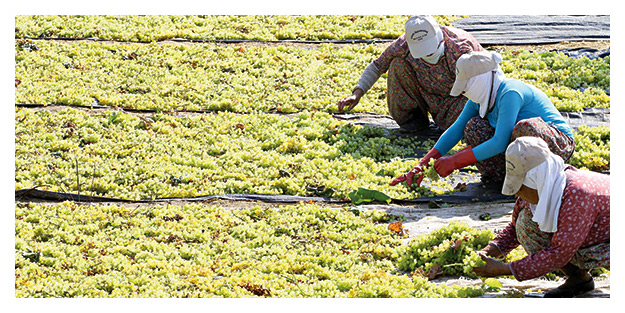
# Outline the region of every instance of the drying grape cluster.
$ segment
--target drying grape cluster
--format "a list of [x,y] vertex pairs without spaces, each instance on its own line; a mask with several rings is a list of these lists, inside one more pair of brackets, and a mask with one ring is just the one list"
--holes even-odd
[[485,293],[479,286],[458,287],[429,282],[426,277],[407,275],[397,270],[398,249],[404,236],[387,229],[386,224],[376,224],[345,209],[332,209],[306,204],[270,208],[257,206],[244,209],[228,209],[207,205],[153,205],[133,208],[110,205],[79,205],[70,201],[55,205],[29,204],[18,203],[15,208],[15,297],[474,297]]
[[[15,190],[39,186],[49,190],[119,198],[131,200],[240,193],[258,194],[311,195],[311,189],[335,190],[331,197],[342,199],[359,187],[378,190],[394,198],[413,198],[439,192],[428,191],[412,192],[405,186],[388,186],[391,180],[412,168],[414,147],[431,146],[431,141],[421,143],[418,139],[387,136],[378,137],[381,129],[368,126],[359,126],[336,120],[326,113],[303,113],[292,115],[251,114],[241,115],[226,113],[180,117],[160,113],[140,115],[111,111],[95,114],[69,108],[55,113],[45,110],[15,109]],[[454,190],[451,181],[441,180],[438,186],[441,192]]]
[[[15,19],[15,38],[94,38],[109,40],[151,42],[172,39],[203,40],[259,40],[264,41],[287,40],[342,40],[379,38],[394,39],[403,34],[405,22],[409,16],[405,15],[239,15],[168,16],[164,15],[139,16],[133,15],[116,16],[112,15],[71,15],[34,15],[17,15]],[[462,17],[439,15],[434,17],[440,25],[447,25]]]
[[431,234],[422,235],[413,240],[407,245],[400,248],[400,256],[398,268],[403,271],[428,273],[440,271],[440,275],[461,275],[471,277],[476,277],[472,269],[482,264],[479,260],[475,252],[485,247],[495,236],[491,230],[477,230],[470,227],[465,223],[452,222],[449,226],[441,228],[430,233]]
[[[265,46],[222,45],[211,43],[185,45],[173,43],[130,44],[124,43],[33,41],[20,39],[15,44],[16,104],[59,104],[83,106],[103,106],[162,111],[224,111],[245,113],[256,112],[278,112],[289,113],[311,110],[337,113],[336,101],[355,85],[365,67],[383,51],[384,45],[379,44],[342,46],[324,43],[313,48],[285,45]],[[535,85],[546,93],[560,111],[578,112],[588,107],[610,108],[610,57],[593,60],[586,58],[577,59],[553,52],[543,53],[525,51],[517,54],[506,52],[501,66],[508,77],[521,79]],[[371,112],[388,115],[386,100],[386,74],[382,76],[355,108],[355,112]],[[576,73],[586,73],[581,79]]]

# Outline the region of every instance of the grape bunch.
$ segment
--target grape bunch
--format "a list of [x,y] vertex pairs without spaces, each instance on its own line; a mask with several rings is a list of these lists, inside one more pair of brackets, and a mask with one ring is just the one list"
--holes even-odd
[[435,169],[434,166],[436,159],[433,158],[429,160],[428,165],[425,169],[424,172],[424,177],[425,177],[429,178],[432,182],[436,182],[439,181],[440,177],[438,173]]
[[[73,16],[61,15],[18,15],[15,19],[15,38],[29,38],[49,37],[54,38],[96,38],[108,40],[151,42],[171,39],[204,40],[260,40],[264,41],[287,40],[336,40],[381,38],[394,39],[403,34],[403,26],[409,16],[402,15],[239,15],[170,16],[166,15],[126,15],[122,16],[104,15]],[[433,17],[443,26],[461,18],[454,15],[437,15]]]
[[411,277],[396,270],[395,265],[402,236],[388,229],[386,224],[374,222],[371,218],[359,216],[346,209],[335,209],[309,204],[270,206],[254,206],[238,209],[203,204],[171,205],[149,205],[138,207],[92,204],[84,206],[71,201],[56,204],[16,203],[15,210],[15,293],[16,298],[51,297],[71,298],[76,297],[105,298],[148,297],[169,298],[198,297],[274,297],[278,298],[361,297],[472,297],[484,294],[482,288],[471,286],[464,287],[433,283],[422,277]]
[[401,248],[398,263],[399,270],[410,272],[414,272],[421,271],[426,273],[430,272],[433,268],[440,268],[440,275],[464,275],[470,277],[476,277],[472,270],[474,264],[479,264],[476,259],[475,251],[481,250],[495,237],[494,233],[490,230],[479,230],[471,228],[466,223],[452,222],[447,226],[443,227],[428,234],[419,236],[411,241],[406,246]]
[[468,276],[474,278],[477,276],[473,273],[473,268],[481,267],[487,264],[486,263],[476,252],[477,251],[472,251],[466,255],[462,261],[463,265],[463,273]]

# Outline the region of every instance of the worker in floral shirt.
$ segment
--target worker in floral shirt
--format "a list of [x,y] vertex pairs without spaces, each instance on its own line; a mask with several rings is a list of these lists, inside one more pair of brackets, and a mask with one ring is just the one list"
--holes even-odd
[[[559,269],[563,271],[567,277],[564,284],[545,293],[544,297],[572,297],[594,289],[594,281],[587,270],[600,267],[609,268],[610,264],[610,179],[608,175],[577,169],[569,165],[565,165],[561,158],[551,153],[546,143],[538,137],[519,137],[506,149],[506,173],[502,193],[509,195],[515,194],[519,198],[515,204],[511,223],[486,247],[480,253],[487,265],[474,269],[476,274],[486,277],[512,275],[520,281],[535,278]],[[489,257],[502,257],[521,244],[529,255],[520,260],[505,264]]]
[[338,101],[338,111],[351,110],[359,103],[362,96],[369,90],[382,74],[388,71],[387,88],[387,101],[389,112],[402,130],[410,132],[426,129],[430,126],[429,113],[440,129],[445,130],[454,122],[462,110],[467,100],[464,96],[450,96],[450,91],[455,80],[456,61],[463,54],[483,49],[473,36],[465,31],[451,27],[439,26],[432,16],[413,16],[405,23],[405,33],[389,45],[380,56],[367,66],[354,89],[352,95]]

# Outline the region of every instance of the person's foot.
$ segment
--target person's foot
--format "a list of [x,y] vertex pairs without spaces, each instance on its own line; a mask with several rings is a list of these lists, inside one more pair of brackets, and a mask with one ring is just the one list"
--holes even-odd
[[593,279],[590,276],[590,280],[582,281],[568,278],[566,282],[558,287],[553,289],[549,291],[544,294],[544,298],[571,298],[590,291],[594,290],[595,288]]

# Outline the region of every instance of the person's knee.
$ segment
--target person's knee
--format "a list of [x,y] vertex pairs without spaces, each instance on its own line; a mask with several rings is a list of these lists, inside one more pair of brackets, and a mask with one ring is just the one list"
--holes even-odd
[[515,127],[513,129],[511,138],[516,138],[524,136],[529,136],[537,133],[536,126],[536,122],[541,118],[535,117],[537,118],[531,118],[520,120],[520,121],[516,123]]

